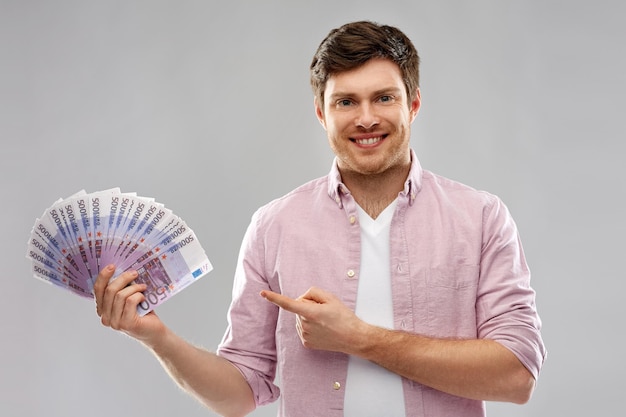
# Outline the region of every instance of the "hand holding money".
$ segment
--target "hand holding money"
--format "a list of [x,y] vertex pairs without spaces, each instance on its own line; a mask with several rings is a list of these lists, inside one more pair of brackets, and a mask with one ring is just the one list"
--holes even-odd
[[140,317],[137,306],[146,299],[143,293],[146,289],[146,284],[133,282],[138,276],[137,271],[128,271],[119,275],[115,280],[111,280],[115,272],[115,266],[111,264],[101,270],[94,283],[94,292],[97,313],[103,325],[123,332],[149,346],[153,345],[152,339],[157,338],[166,329],[153,311]]
[[121,193],[118,188],[88,194],[81,191],[65,199],[59,199],[35,221],[28,244],[27,256],[31,261],[34,276],[85,298],[94,298],[94,284],[102,275],[104,266],[115,265],[108,279],[115,281],[124,273],[132,271],[135,275],[132,281],[143,286],[130,286],[135,289],[142,288],[143,299],[134,303],[140,296],[134,296],[131,300],[140,315],[146,314],[212,270],[212,266],[194,233],[185,222],[162,205],[149,198],[139,197],[132,193]]

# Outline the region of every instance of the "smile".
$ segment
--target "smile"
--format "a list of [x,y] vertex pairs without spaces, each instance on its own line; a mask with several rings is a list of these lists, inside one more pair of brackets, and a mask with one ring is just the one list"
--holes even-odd
[[351,141],[355,142],[356,144],[363,145],[373,145],[381,141],[386,137],[384,136],[379,136],[375,137],[358,139],[351,138]]

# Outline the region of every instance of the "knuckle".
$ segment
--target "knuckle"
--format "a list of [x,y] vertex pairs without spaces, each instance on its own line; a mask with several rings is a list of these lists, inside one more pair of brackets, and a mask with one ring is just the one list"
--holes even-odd
[[115,297],[117,294],[117,290],[109,286],[108,285],[104,291],[106,297]]
[[128,297],[124,302],[125,309],[132,309],[135,305],[135,301],[134,303],[133,297]]
[[120,302],[124,302],[124,296],[119,292],[117,292],[113,294],[113,300],[114,304],[119,304]]

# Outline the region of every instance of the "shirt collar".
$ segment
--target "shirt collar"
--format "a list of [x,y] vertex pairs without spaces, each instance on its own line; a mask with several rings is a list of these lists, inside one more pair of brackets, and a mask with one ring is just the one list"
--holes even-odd
[[[409,173],[405,182],[403,190],[399,195],[399,197],[407,198],[409,205],[412,205],[422,185],[422,169],[416,154],[412,148],[411,151],[411,165]],[[341,209],[343,206],[341,195],[350,194],[348,188],[343,184],[337,163],[337,159],[335,156],[328,178],[328,191],[329,197],[335,201]]]

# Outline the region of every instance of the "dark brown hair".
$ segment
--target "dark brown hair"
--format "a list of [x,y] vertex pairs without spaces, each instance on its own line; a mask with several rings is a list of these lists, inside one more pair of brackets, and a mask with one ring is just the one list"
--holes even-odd
[[401,71],[409,102],[415,98],[417,89],[419,85],[419,56],[414,46],[408,37],[397,28],[368,21],[360,21],[346,24],[330,31],[326,38],[320,44],[314,56],[310,67],[311,85],[316,98],[323,109],[324,95],[327,80],[334,74],[354,69],[375,58],[389,59],[398,65]]

